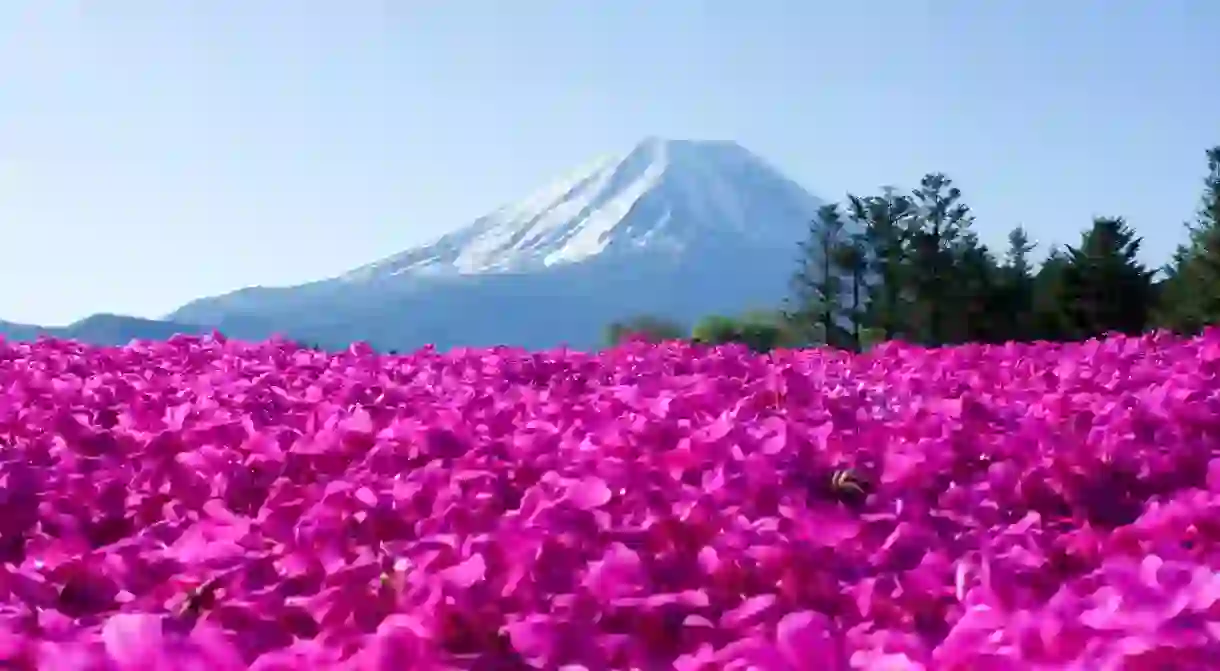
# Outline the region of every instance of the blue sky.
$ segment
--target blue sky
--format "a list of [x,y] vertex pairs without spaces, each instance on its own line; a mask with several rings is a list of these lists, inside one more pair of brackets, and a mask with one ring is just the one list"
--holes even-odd
[[451,230],[606,151],[626,148],[645,136],[737,140],[825,199],[914,184],[925,171],[943,171],[955,179],[976,211],[983,240],[1000,243],[1009,227],[1024,223],[1041,242],[1073,242],[1094,214],[1124,215],[1146,238],[1148,262],[1165,260],[1199,198],[1205,147],[1220,143],[1219,3],[1197,0],[1126,2],[1110,0],[862,0],[828,3],[815,0],[416,1],[211,0],[162,2],[41,0],[0,5],[0,319],[57,325],[100,311],[156,316],[190,299],[246,286],[295,283],[335,274]]

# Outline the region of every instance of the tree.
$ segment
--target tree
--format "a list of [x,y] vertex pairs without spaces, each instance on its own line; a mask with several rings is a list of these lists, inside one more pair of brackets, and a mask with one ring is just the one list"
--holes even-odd
[[1209,321],[1204,317],[1200,299],[1192,285],[1192,276],[1198,274],[1199,266],[1192,251],[1192,244],[1188,243],[1178,245],[1169,263],[1162,268],[1165,278],[1159,287],[1154,319],[1157,325],[1181,334],[1192,335],[1198,333]]
[[1000,318],[999,267],[989,249],[979,241],[974,233],[966,231],[949,247],[948,264],[944,274],[952,280],[944,288],[944,295],[955,310],[946,313],[939,342],[944,343],[979,342],[1001,342],[1011,337],[1007,324]]
[[1157,318],[1159,324],[1183,333],[1195,333],[1206,325],[1220,324],[1220,145],[1207,151],[1208,173],[1204,181],[1204,191],[1195,222],[1187,224],[1188,241],[1178,248],[1169,266],[1165,268],[1166,279],[1163,284]]
[[1028,234],[1022,226],[1018,226],[1009,232],[1007,239],[1009,245],[1005,254],[1005,267],[1017,277],[1032,277],[1032,266],[1029,260],[1029,254],[1037,247],[1029,239]]
[[960,304],[954,305],[950,287],[953,280],[953,248],[959,237],[965,233],[971,223],[970,210],[961,200],[961,191],[942,173],[929,173],[923,177],[918,188],[912,193],[916,216],[909,219],[913,258],[913,286],[915,290],[918,313],[921,319],[922,341],[933,346],[945,343],[944,317],[949,311],[960,308]]
[[846,315],[850,323],[850,344],[852,349],[860,351],[862,346],[861,335],[865,316],[863,308],[865,296],[869,288],[867,284],[868,274],[868,265],[867,242],[863,234],[855,234],[842,241],[833,251],[832,256],[834,264],[847,279],[850,295]]
[[848,196],[848,215],[861,232],[861,241],[866,255],[865,274],[868,280],[868,300],[860,319],[861,327],[874,335],[880,330],[885,340],[903,336],[908,332],[910,292],[908,285],[908,237],[906,223],[913,215],[912,200],[887,187],[880,196],[866,197]]
[[838,327],[838,318],[842,310],[842,281],[835,260],[836,251],[841,244],[845,223],[837,204],[828,204],[819,208],[815,217],[810,224],[808,239],[800,244],[800,253],[798,269],[791,279],[792,298],[788,319],[794,325],[811,334],[818,334],[810,339],[829,344],[833,344]]
[[1136,259],[1142,242],[1121,217],[1100,217],[1095,219],[1091,228],[1083,234],[1079,246],[1067,248],[1067,264],[1062,268],[1060,303],[1068,338],[1083,339],[1100,336],[1108,332],[1140,334],[1148,324],[1152,297],[1152,274]]
[[739,323],[739,341],[757,353],[766,353],[782,345],[784,337],[784,329],[778,324],[767,320],[751,319],[742,319]]
[[691,338],[696,342],[711,345],[725,344],[739,341],[741,336],[739,325],[736,320],[730,317],[721,315],[709,315],[696,323],[691,332]]
[[769,309],[746,310],[738,319],[743,332],[754,332],[755,345],[759,345],[769,338],[774,340],[773,344],[766,349],[772,349],[778,347],[803,347],[812,344],[805,337],[805,333],[799,329],[795,328],[787,313],[783,310]]
[[1019,225],[1008,234],[1008,246],[1004,255],[1004,263],[998,269],[995,303],[993,315],[999,331],[1004,334],[1004,340],[1026,341],[1034,335],[1033,312],[1035,278],[1029,256],[1036,247],[1030,240],[1024,228]]
[[647,315],[641,315],[626,320],[612,322],[606,329],[606,339],[610,345],[616,345],[632,338],[642,338],[650,342],[661,342],[669,340],[677,340],[685,337],[685,329],[677,323],[658,317]]
[[719,315],[708,316],[695,325],[691,335],[693,341],[710,345],[720,345],[734,343],[744,344],[755,352],[762,353],[770,351],[784,343],[785,335],[782,325],[773,316],[756,312],[748,314],[740,319]]
[[1052,250],[1033,279],[1030,314],[1028,319],[1030,327],[1027,337],[1034,340],[1054,341],[1063,340],[1068,332],[1064,310],[1065,301],[1064,276],[1069,262],[1066,250],[1061,247]]

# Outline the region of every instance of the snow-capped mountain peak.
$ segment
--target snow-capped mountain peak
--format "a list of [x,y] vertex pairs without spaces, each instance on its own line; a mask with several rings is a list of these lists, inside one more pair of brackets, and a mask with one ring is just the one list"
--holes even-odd
[[598,347],[607,324],[638,315],[656,315],[688,326],[710,314],[731,314],[779,305],[786,296],[798,249],[821,202],[747,150],[731,142],[680,141],[650,138],[620,154],[604,157],[520,201],[505,206],[441,238],[339,276],[290,287],[254,287],[190,302],[169,316],[176,322],[212,327],[239,338],[261,339],[277,333],[335,349],[357,340],[400,351],[431,343],[442,349],[455,346]]
[[529,271],[582,262],[608,254],[637,253],[679,255],[703,243],[789,247],[802,237],[820,201],[739,144],[722,141],[668,140],[654,137],[643,140],[625,153],[605,156],[555,181],[518,202],[506,205],[466,226],[421,247],[414,248],[351,271],[339,279],[349,282],[368,282],[399,276],[463,275]]

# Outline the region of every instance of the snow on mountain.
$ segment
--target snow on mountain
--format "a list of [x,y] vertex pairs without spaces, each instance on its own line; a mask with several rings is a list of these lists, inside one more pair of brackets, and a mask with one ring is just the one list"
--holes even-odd
[[605,157],[516,203],[505,206],[439,239],[334,277],[292,287],[254,287],[193,301],[167,317],[177,322],[213,326],[247,340],[277,333],[338,348],[359,339],[384,348],[407,349],[430,343],[440,347],[506,344],[540,348],[566,343],[579,347],[597,347],[609,322],[642,314],[657,315],[689,325],[703,316],[777,307],[786,295],[799,244],[807,238],[808,224],[822,202],[758,157],[733,142],[649,139],[622,153]]
[[532,271],[586,261],[598,256],[642,252],[678,255],[710,242],[789,247],[802,237],[820,201],[748,150],[733,142],[648,139],[626,152],[602,158],[558,180],[518,202],[503,207],[434,242],[355,269],[338,279],[347,282],[375,282],[398,276],[461,275]]

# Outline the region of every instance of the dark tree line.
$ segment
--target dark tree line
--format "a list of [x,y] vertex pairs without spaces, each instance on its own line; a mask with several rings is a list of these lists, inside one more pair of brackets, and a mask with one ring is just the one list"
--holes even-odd
[[1166,270],[1166,279],[1159,287],[1156,305],[1152,312],[1157,323],[1180,332],[1193,333],[1208,325],[1220,324],[1220,146],[1207,151],[1207,174],[1199,207],[1194,221],[1187,223],[1187,241],[1179,246]]
[[1007,248],[998,255],[981,243],[971,228],[974,219],[959,189],[943,174],[928,174],[910,194],[888,189],[876,196],[848,196],[845,204],[823,206],[810,227],[809,243],[803,244],[786,314],[792,328],[814,334],[812,341],[857,349],[879,339],[899,339],[928,346],[1042,340],[1066,341],[1087,339],[1109,333],[1137,334],[1156,327],[1191,334],[1208,325],[1220,323],[1220,146],[1207,152],[1208,166],[1201,206],[1195,220],[1187,224],[1188,238],[1160,274],[1137,260],[1142,240],[1122,217],[1097,217],[1081,235],[1079,243],[1052,250],[1037,268],[1030,258],[1035,246],[1020,226],[1009,233]]
[[[1138,260],[1142,240],[1122,217],[1098,217],[1082,232],[1078,243],[1051,249],[1040,264],[1031,259],[1037,247],[1021,226],[1008,234],[1006,248],[997,252],[980,242],[972,228],[974,217],[960,190],[944,174],[930,173],[909,193],[889,187],[872,196],[848,195],[844,203],[821,207],[800,250],[785,309],[739,317],[709,316],[688,333],[692,340],[710,343],[742,342],[761,352],[777,346],[824,344],[859,350],[883,340],[898,339],[927,346],[1038,340],[1061,341],[1082,340],[1110,333],[1137,334],[1157,327],[1191,335],[1210,325],[1220,325],[1220,146],[1207,151],[1207,170],[1200,206],[1194,220],[1186,224],[1187,238],[1166,267],[1151,270]],[[647,316],[611,325],[607,335],[612,343],[630,337],[664,340],[688,337],[687,329],[661,318]]]

